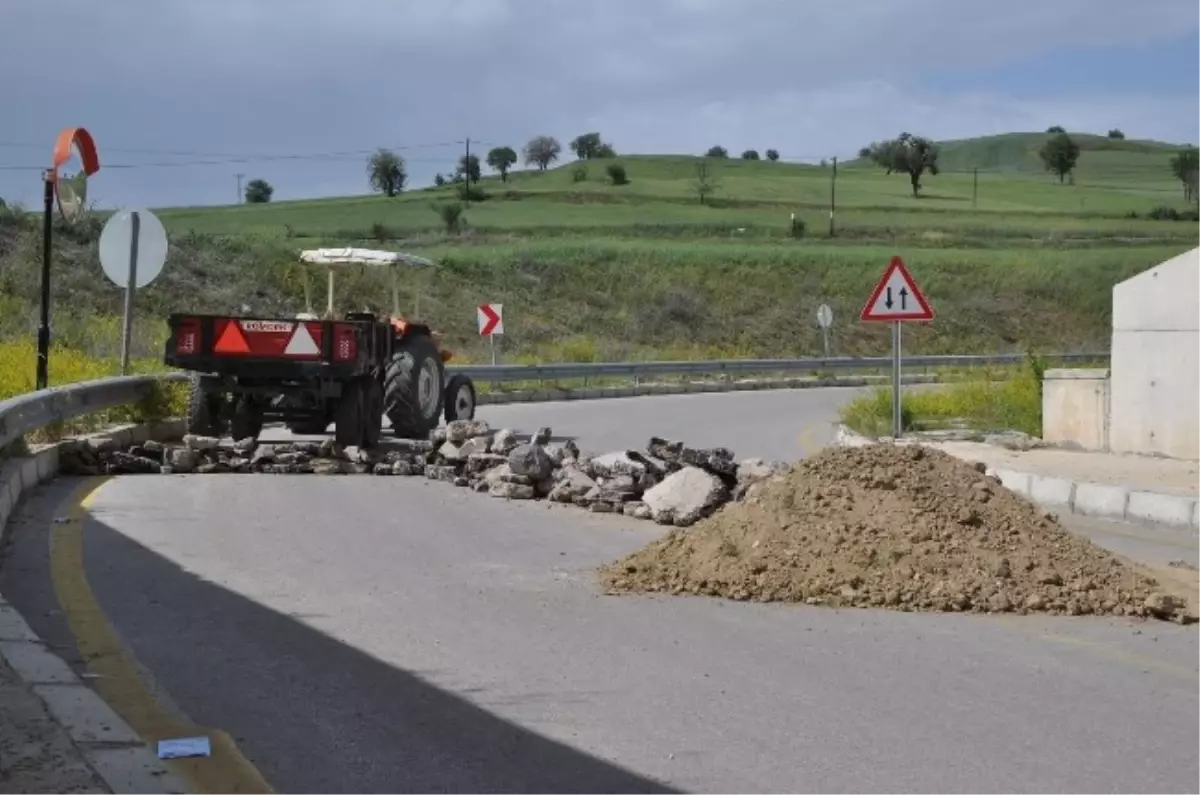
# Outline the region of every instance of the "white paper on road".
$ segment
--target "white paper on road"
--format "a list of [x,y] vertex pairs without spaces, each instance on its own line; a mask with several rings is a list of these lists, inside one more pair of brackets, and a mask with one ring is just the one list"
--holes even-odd
[[211,755],[211,747],[209,738],[205,735],[196,737],[178,738],[159,741],[157,748],[158,758],[167,759],[198,756],[207,757]]

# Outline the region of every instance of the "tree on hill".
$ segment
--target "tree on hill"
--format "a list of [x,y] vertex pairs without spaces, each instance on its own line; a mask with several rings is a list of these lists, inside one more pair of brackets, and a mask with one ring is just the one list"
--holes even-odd
[[503,182],[507,182],[507,175],[508,171],[518,160],[518,155],[511,147],[505,146],[503,147],[495,147],[488,152],[486,161],[488,166],[500,174]]
[[612,146],[601,139],[600,132],[590,132],[578,136],[568,144],[579,160],[585,160],[616,157],[616,153]]
[[699,200],[702,205],[706,204],[708,196],[715,192],[720,186],[719,180],[714,176],[708,157],[698,159],[695,165],[696,178],[692,184],[693,190],[697,193]]
[[760,160],[760,156],[757,150],[749,149],[744,151],[741,155],[741,159],[746,160],[753,160],[755,161]]
[[457,173],[461,174],[472,183],[478,183],[481,178],[481,169],[479,156],[472,154],[470,155],[464,155],[459,158],[457,169]]
[[394,197],[403,190],[407,179],[407,174],[405,162],[402,157],[388,149],[380,148],[370,159],[368,163],[368,171],[370,186],[375,191],[384,193],[387,197]]
[[875,142],[859,150],[860,157],[868,158],[884,168],[887,174],[904,173],[909,175],[913,197],[919,197],[921,188],[921,177],[927,172],[935,177],[939,173],[937,145],[929,139],[903,132],[897,138],[880,142]]
[[774,149],[768,149],[766,152],[766,157],[769,161],[774,162],[779,161],[780,155],[778,151]]
[[526,164],[536,164],[541,171],[546,170],[551,163],[558,159],[561,152],[561,145],[554,137],[542,135],[532,139],[525,145],[523,153]]
[[1081,151],[1080,147],[1065,131],[1053,135],[1043,144],[1038,153],[1046,170],[1057,174],[1061,184],[1067,175],[1073,172],[1077,164]]
[[253,179],[246,186],[244,194],[246,203],[269,203],[274,191],[273,187],[267,181],[260,179]]
[[1171,158],[1170,165],[1172,172],[1183,184],[1185,200],[1190,201],[1200,201],[1200,195],[1197,191],[1198,170],[1200,172],[1200,150],[1195,147],[1190,147],[1181,151]]
[[1109,139],[1118,140],[1124,140],[1126,136],[1120,129],[1115,128],[1108,131],[1107,136]]
[[1049,134],[1066,133],[1065,129],[1061,126],[1055,125],[1050,127],[1045,131]]
[[707,151],[705,156],[709,158],[728,158],[728,151],[723,147],[718,145],[712,147]]

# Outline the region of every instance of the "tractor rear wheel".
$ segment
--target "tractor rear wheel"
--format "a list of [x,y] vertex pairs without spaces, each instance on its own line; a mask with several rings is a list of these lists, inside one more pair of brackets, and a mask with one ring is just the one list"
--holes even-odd
[[387,368],[384,383],[384,407],[395,436],[402,438],[427,439],[431,431],[439,425],[443,409],[444,364],[439,351],[431,338],[424,334],[413,334],[398,341],[396,350]]

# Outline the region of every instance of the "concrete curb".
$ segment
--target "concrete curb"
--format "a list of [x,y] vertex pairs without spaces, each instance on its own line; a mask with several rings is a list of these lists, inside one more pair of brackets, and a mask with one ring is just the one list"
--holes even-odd
[[[743,379],[735,381],[714,381],[683,383],[648,383],[617,387],[583,387],[576,389],[549,388],[481,394],[477,395],[477,406],[619,398],[660,395],[673,395],[785,389],[802,389],[844,387],[862,387],[890,383],[890,376],[860,376],[858,377],[832,378],[803,377],[780,379]],[[902,376],[903,383],[911,385],[938,383],[940,379],[935,373]]]
[[[81,753],[83,759],[111,791],[118,793],[188,793],[190,785],[157,756],[156,752],[119,715],[34,633],[19,612],[0,596],[0,653],[34,695],[42,701],[52,719],[61,725]],[[17,512],[21,496],[58,474],[60,442],[41,447],[28,456],[0,462],[0,546],[8,540],[8,520]],[[101,444],[110,439],[121,445],[152,439],[167,441],[182,437],[182,421],[168,421],[160,424],[122,426],[82,438]]]
[[[1132,489],[1123,486],[1050,476],[1031,472],[989,467],[987,473],[1000,479],[1004,486],[1043,507],[1061,512],[1172,528],[1200,535],[1200,501],[1193,497]],[[839,424],[833,442],[835,446],[859,447],[879,442]]]

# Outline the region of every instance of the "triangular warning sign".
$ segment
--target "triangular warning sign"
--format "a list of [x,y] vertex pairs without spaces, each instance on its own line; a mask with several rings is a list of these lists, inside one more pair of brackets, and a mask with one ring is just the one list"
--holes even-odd
[[933,311],[917,284],[908,271],[900,257],[896,256],[892,260],[860,314],[860,321],[928,321],[934,318]]
[[225,328],[219,337],[213,348],[214,353],[233,354],[243,354],[250,353],[250,348],[236,321],[232,320],[226,322]]
[[319,355],[320,349],[308,329],[306,324],[298,323],[295,330],[284,351],[284,355],[297,356],[308,356]]

